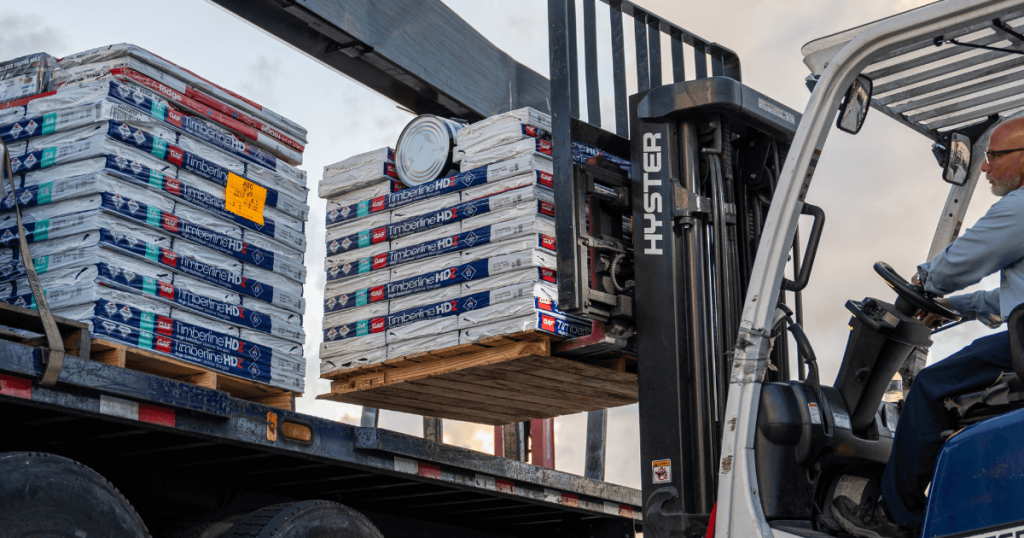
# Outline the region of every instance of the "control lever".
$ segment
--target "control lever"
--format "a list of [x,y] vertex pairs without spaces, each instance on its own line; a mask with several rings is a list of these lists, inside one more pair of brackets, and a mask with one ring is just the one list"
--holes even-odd
[[822,402],[819,371],[815,354],[807,336],[800,325],[793,318],[793,313],[791,309],[784,304],[780,303],[776,306],[783,312],[788,323],[788,330],[792,333],[797,344],[799,354],[808,368],[808,373],[806,382],[812,389],[818,402]]

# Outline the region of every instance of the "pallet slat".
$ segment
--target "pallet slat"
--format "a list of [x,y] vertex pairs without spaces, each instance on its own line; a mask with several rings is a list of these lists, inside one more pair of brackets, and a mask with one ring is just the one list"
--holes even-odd
[[271,406],[289,410],[295,410],[294,401],[295,393],[281,389],[215,372],[202,367],[149,351],[102,339],[92,339],[91,358],[97,362],[151,374],[225,392],[234,397],[245,399]]
[[378,364],[326,374],[323,378],[332,379],[331,392],[318,398],[434,417],[497,425],[601,409],[635,403],[638,398],[637,375],[628,371],[629,357],[613,356],[589,361],[551,356],[552,342],[558,338],[539,331],[528,332],[492,337],[480,341],[388,360]]

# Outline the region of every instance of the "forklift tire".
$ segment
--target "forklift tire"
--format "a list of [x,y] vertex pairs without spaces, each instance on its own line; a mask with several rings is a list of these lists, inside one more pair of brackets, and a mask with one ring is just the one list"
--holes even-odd
[[110,482],[91,469],[73,460],[52,454],[28,452],[0,453],[0,538],[24,538],[46,536],[132,538],[150,537],[147,527],[131,505]]
[[366,517],[352,509],[330,501],[313,500],[273,505],[250,513],[244,517],[223,536],[223,538],[383,538],[382,535]]

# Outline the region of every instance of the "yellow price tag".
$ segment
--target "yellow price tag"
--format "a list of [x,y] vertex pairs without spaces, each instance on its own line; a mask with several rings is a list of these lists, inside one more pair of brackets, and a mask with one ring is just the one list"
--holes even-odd
[[225,202],[226,210],[261,225],[264,225],[264,207],[266,199],[267,189],[230,172],[227,179]]

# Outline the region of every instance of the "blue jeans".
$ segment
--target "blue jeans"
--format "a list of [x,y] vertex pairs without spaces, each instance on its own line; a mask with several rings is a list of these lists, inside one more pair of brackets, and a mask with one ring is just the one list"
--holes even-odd
[[1012,371],[1008,332],[1005,331],[979,339],[948,358],[923,369],[915,379],[902,408],[890,456],[882,478],[882,489],[885,502],[894,521],[902,526],[919,529],[923,524],[927,500],[924,490],[932,478],[934,466],[943,443],[941,432],[954,428],[943,402],[946,397],[989,388],[1002,372]]

